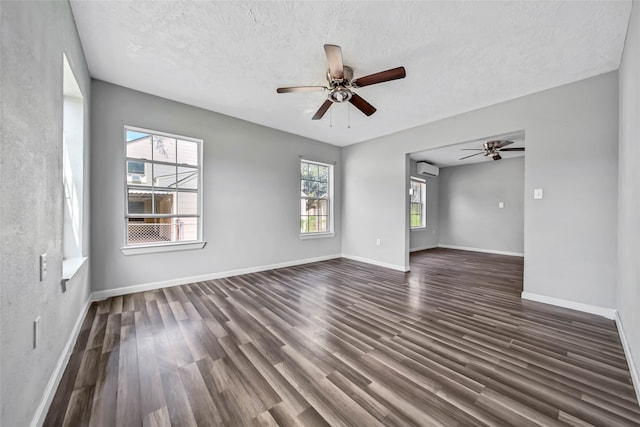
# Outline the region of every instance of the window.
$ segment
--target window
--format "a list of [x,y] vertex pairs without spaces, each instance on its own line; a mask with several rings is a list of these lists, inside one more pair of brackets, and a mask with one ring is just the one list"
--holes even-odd
[[132,161],[128,161],[127,164],[127,173],[133,175],[144,175],[145,173],[145,167],[144,162]]
[[70,65],[65,55],[63,53],[63,123],[62,158],[62,186],[64,198],[62,235],[63,267],[62,281],[65,285],[82,266],[86,259],[83,255],[83,225],[84,204],[83,200],[84,186],[84,99]]
[[333,209],[332,205],[333,187],[333,165],[305,160],[301,160],[300,167],[301,208],[300,217],[300,231],[301,235],[325,235],[333,232]]
[[409,196],[410,194],[410,220],[411,228],[422,228],[426,227],[426,185],[425,181],[417,178],[411,178],[410,183]]
[[201,241],[201,163],[202,141],[196,139],[130,127],[125,127],[126,163],[126,201],[125,205],[126,231],[125,241],[126,246],[154,246]]

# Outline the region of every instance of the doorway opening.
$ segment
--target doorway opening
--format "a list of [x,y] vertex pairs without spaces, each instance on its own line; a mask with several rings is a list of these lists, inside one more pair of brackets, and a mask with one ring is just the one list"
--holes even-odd
[[[524,221],[525,131],[515,131],[432,149],[410,153],[407,188],[409,202],[407,207],[409,243],[407,256],[411,264],[416,257],[410,255],[423,251],[434,251],[436,248],[524,258]],[[518,285],[522,291],[522,280]]]

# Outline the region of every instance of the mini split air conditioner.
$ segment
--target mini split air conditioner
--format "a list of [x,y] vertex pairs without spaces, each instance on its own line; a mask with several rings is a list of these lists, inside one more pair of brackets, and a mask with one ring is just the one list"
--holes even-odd
[[439,174],[439,169],[438,167],[433,165],[426,162],[417,162],[417,173],[422,175],[433,176],[438,176]]

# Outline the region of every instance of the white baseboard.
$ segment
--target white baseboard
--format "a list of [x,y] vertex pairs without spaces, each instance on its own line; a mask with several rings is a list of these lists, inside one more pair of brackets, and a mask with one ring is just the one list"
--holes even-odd
[[409,269],[404,266],[387,263],[367,258],[346,254],[341,254],[342,258],[344,258],[352,260],[370,264],[395,270],[403,272],[409,271]]
[[100,291],[92,292],[92,301],[99,301],[111,297],[152,290],[204,281],[252,273],[305,264],[333,259],[340,258],[341,254],[333,254],[313,258],[294,260],[285,262],[220,272],[174,279],[163,281],[135,285]]
[[60,355],[49,380],[44,390],[43,395],[30,424],[31,427],[39,427],[43,425],[50,406],[66,368],[79,334],[83,323],[92,301],[91,295],[82,309],[67,341]]
[[503,255],[511,256],[524,257],[524,253],[504,251],[487,249],[459,246],[443,244],[439,244],[438,247],[450,249],[478,252]]
[[632,381],[636,394],[637,401],[640,402],[640,374],[636,366],[635,361],[632,355],[630,346],[626,337],[626,332],[623,326],[622,320],[620,316],[618,311],[616,311],[615,318],[616,323],[627,363]]
[[280,263],[196,276],[131,286],[91,293],[83,308],[59,357],[53,372],[44,390],[42,399],[30,423],[30,427],[38,427],[42,426],[69,360],[91,303],[95,301],[100,301],[109,297],[179,285],[220,278],[287,267],[340,258],[341,253],[319,257],[289,261]]
[[419,246],[421,247],[410,248],[410,252],[414,252],[431,249],[436,248],[439,246],[436,244],[437,245]]
[[[67,341],[59,357],[53,372],[44,390],[43,396],[29,427],[39,427],[43,424],[52,401],[68,362],[86,316],[92,302],[115,296],[208,280],[293,266],[334,259],[341,257],[404,272],[408,271],[405,267],[361,257],[345,254],[335,254],[315,258],[303,259],[268,265],[247,268],[159,282],[137,285],[102,291],[93,292],[88,299],[82,309]],[[615,309],[600,307],[522,291],[522,299],[531,300],[599,315],[611,319],[615,319],[637,397],[640,402],[640,377],[633,359],[621,318]],[[482,250],[444,245],[438,247],[465,250],[488,252]],[[417,250],[431,249],[432,247],[412,249]],[[494,251],[488,253],[499,253]],[[508,255],[512,254],[499,252]]]
[[540,302],[552,305],[571,309],[597,315],[604,317],[611,320],[615,318],[617,310],[616,309],[592,305],[558,298],[532,293],[523,291],[521,295],[522,299]]
[[100,301],[111,297],[152,290],[210,280],[282,268],[329,260],[339,258],[344,258],[405,272],[410,270],[402,266],[378,261],[371,259],[345,254],[333,254],[324,256],[312,258],[296,260],[273,264],[246,268],[195,276],[186,277],[156,282],[135,285],[100,291],[96,291],[91,294],[91,301]]

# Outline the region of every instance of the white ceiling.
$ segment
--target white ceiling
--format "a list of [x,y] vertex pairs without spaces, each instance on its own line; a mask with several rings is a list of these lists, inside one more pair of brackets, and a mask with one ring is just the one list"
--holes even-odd
[[[92,77],[332,144],[343,146],[424,124],[432,121],[617,69],[619,65],[632,1],[418,2],[311,2],[304,2],[84,1],[70,1]],[[352,67],[356,77],[404,65],[408,73],[405,79],[357,89],[357,93],[379,109],[368,118],[348,104],[334,105],[320,122],[310,118],[325,100],[326,93],[301,93],[275,94],[278,86],[323,85],[327,67],[323,49],[325,42],[342,46],[344,63]]]
[[[495,140],[508,140],[514,142],[504,148],[516,148],[525,147],[525,135],[523,131],[519,131],[506,134],[489,136],[484,138],[448,146],[411,153],[410,158],[417,161],[425,161],[436,166],[441,167],[459,166],[482,162],[490,162],[495,161],[490,157],[486,157],[482,155],[478,155],[462,160],[460,158],[473,154],[480,151],[471,151],[471,149],[477,149],[482,148],[484,142]],[[526,152],[502,152],[501,150],[500,154],[503,159],[507,159],[524,156]]]

